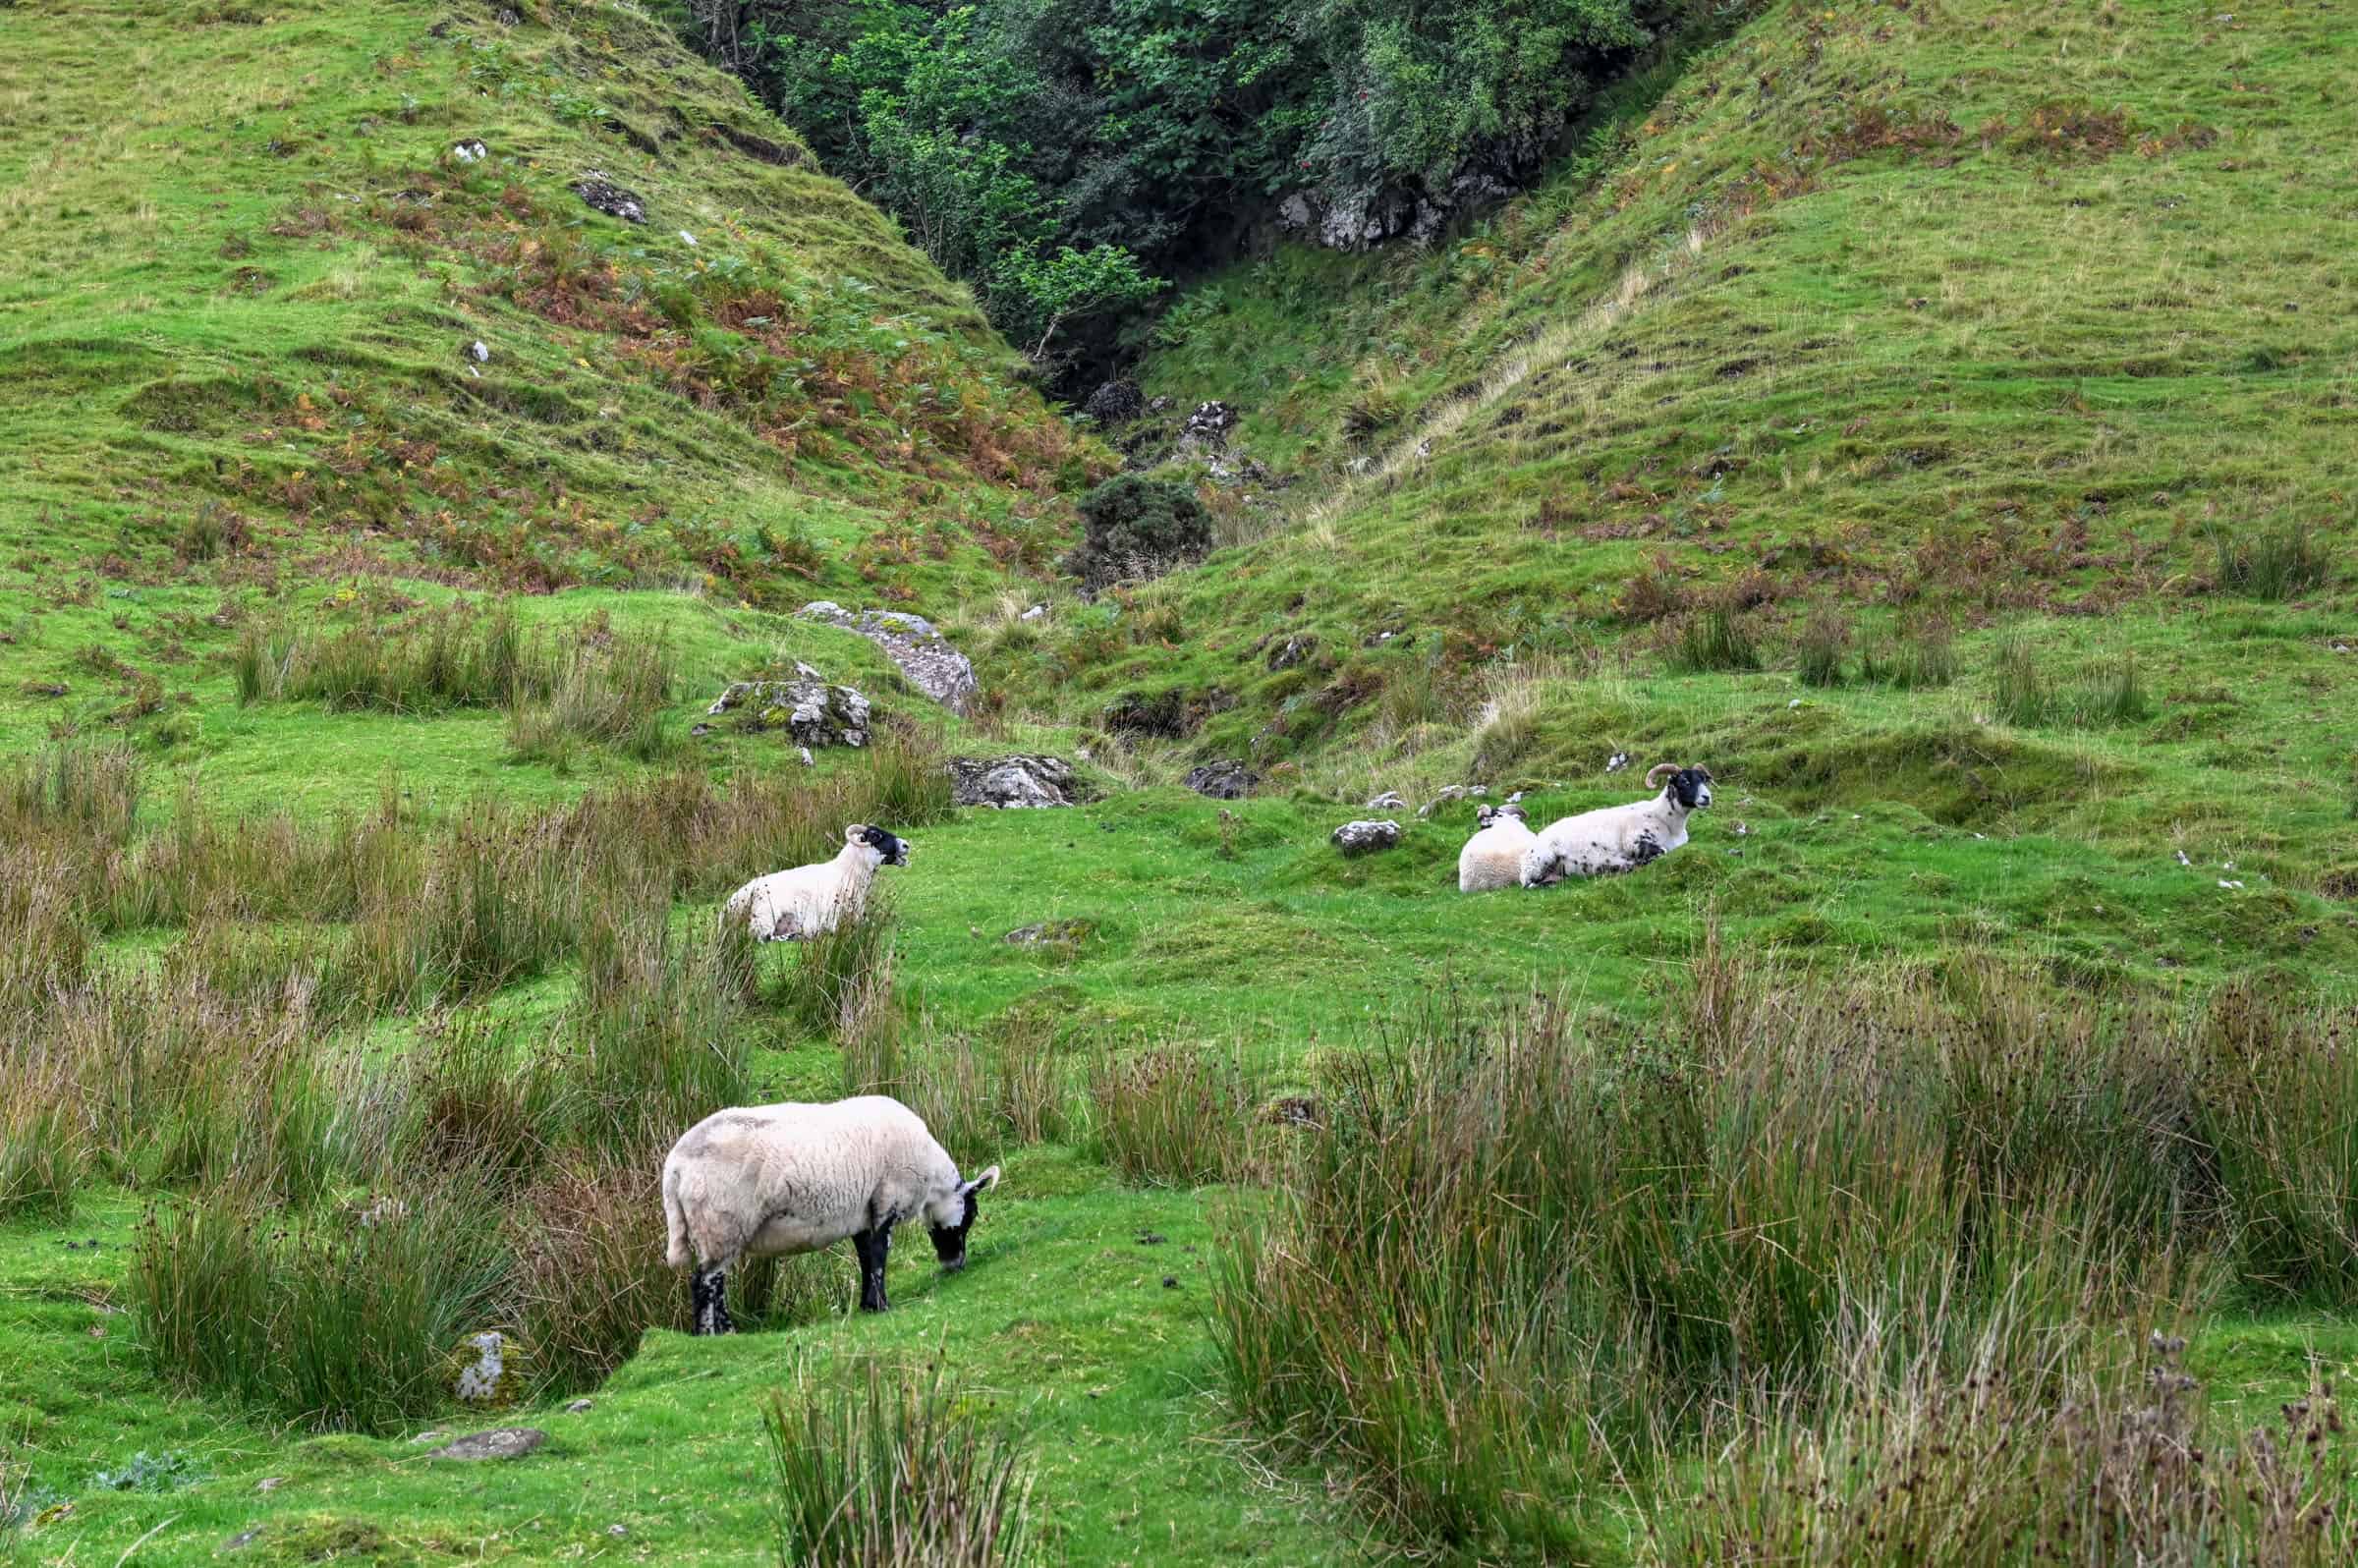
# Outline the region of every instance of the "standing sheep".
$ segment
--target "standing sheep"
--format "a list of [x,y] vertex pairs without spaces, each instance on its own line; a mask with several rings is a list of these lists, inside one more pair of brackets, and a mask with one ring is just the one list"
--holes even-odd
[[924,1217],[945,1273],[963,1268],[979,1193],[997,1184],[998,1166],[966,1181],[917,1114],[892,1097],[870,1094],[826,1103],[789,1103],[723,1109],[698,1123],[677,1142],[662,1164],[661,1191],[668,1230],[667,1260],[673,1267],[696,1265],[689,1284],[695,1333],[733,1332],[725,1302],[725,1271],[739,1257],[791,1255],[820,1250],[845,1237],[852,1238],[861,1267],[863,1311],[886,1310],[885,1273],[892,1229],[897,1223]]
[[880,866],[907,867],[911,846],[884,828],[853,823],[845,831],[845,847],[833,860],[769,873],[749,881],[732,894],[724,906],[723,921],[743,921],[760,941],[805,940],[833,930],[844,918],[857,919],[862,912],[875,872]]
[[1687,818],[1692,812],[1710,807],[1712,776],[1705,768],[1662,763],[1650,770],[1646,782],[1662,793],[1644,801],[1594,811],[1559,819],[1541,831],[1524,853],[1520,879],[1525,887],[1546,886],[1563,878],[1632,870],[1683,845],[1688,839]]
[[1458,885],[1462,894],[1515,886],[1521,878],[1524,853],[1537,839],[1520,807],[1509,803],[1495,808],[1486,805],[1478,810],[1478,830],[1462,848],[1458,862]]

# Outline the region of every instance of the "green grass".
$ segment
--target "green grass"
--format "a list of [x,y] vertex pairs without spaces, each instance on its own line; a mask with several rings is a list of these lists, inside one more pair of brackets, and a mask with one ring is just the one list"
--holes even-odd
[[[1281,1229],[1339,1092],[1399,1052],[1405,1020],[1562,995],[1599,1020],[1599,1061],[1686,1084],[1692,964],[1715,942],[1821,983],[1938,975],[2061,1072],[2079,1004],[2217,1022],[2187,1049],[2282,1075],[2173,1135],[2224,1151],[2205,1177],[2238,1193],[2232,1274],[2191,1330],[2208,1432],[2247,1429],[2358,1359],[2347,1266],[2347,1075],[2330,1058],[2262,1049],[2276,1012],[2358,996],[2353,514],[2347,250],[2326,244],[2358,177],[2340,123],[2356,37],[2332,11],[1763,9],[1633,80],[1540,189],[1426,253],[1344,258],[1281,248],[1183,300],[1143,368],[1150,394],[1241,403],[1240,445],[1297,482],[1207,487],[1220,553],[1090,605],[1045,577],[1103,454],[1056,424],[959,292],[643,13],[604,4],[442,13],[380,0],[125,8],[15,7],[0,89],[0,1014],[51,1023],[1,1050],[0,1556],[194,1564],[250,1529],[254,1560],[747,1562],[775,1550],[770,1398],[937,1363],[951,1410],[1026,1455],[1036,1543],[1066,1563],[1363,1562],[1488,1507],[1479,1491],[1373,1507],[1348,1453],[1239,1387],[1212,1316],[1216,1249]],[[846,1316],[847,1257],[737,1281],[754,1334],[693,1341],[648,1187],[662,1145],[712,1099],[826,1097],[885,1084],[921,1107],[965,1166],[1002,1162],[966,1273],[941,1279],[905,1237],[886,1316]],[[456,1412],[438,1390],[464,1288],[424,1299],[348,1278],[355,1255],[418,1240],[320,1227],[452,1172],[500,1196],[495,1317],[541,1357],[513,1407]],[[1448,783],[1526,791],[1532,820],[1634,799],[1656,760],[1710,766],[1718,796],[1685,848],[1636,876],[1461,899],[1453,880],[1474,802],[1413,812]],[[1576,1506],[1550,1521],[1608,1560],[1705,1559],[1749,1523],[1704,1505],[1695,1427],[1612,1479],[1567,1448],[1489,1456]],[[909,837],[915,864],[880,873],[891,919],[796,951],[713,944],[712,906],[745,876],[828,853],[853,810]],[[1750,1410],[1697,1330],[1681,1385],[1735,1420],[1724,1475],[1780,1475],[1826,1434],[1875,1452],[1888,1381],[1828,1382],[1817,1408]],[[806,662],[871,695],[902,741],[878,756],[818,755],[705,715],[721,687]],[[978,658],[985,700],[971,718],[938,713],[865,640],[781,613],[816,596],[924,609]],[[1086,752],[1092,802],[1070,812],[949,812],[937,750]],[[1386,1431],[1412,1447],[1498,1340],[1394,1366]],[[508,1422],[546,1428],[550,1448],[489,1479],[437,1470],[410,1436]],[[1387,788],[1409,797],[1398,850],[1343,862],[1325,836]],[[593,166],[648,198],[644,230],[589,213],[565,187]],[[1235,804],[1176,787],[1194,761],[1238,756],[1267,782]],[[209,1275],[135,1247],[147,1213],[217,1243]],[[1793,1272],[1774,1279],[1790,1346],[1825,1306]],[[230,1315],[157,1309],[166,1285],[246,1301]],[[1404,1485],[1485,1474],[1401,1450]],[[1459,1428],[1516,1433],[1514,1388]],[[277,1365],[307,1321],[335,1355]],[[475,823],[482,852],[423,867]],[[2030,980],[1977,992],[1981,959]]]

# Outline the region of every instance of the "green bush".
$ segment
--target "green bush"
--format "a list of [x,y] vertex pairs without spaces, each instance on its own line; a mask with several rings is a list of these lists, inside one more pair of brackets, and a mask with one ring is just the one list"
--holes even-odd
[[1189,486],[1176,481],[1124,473],[1095,487],[1078,502],[1084,528],[1084,541],[1064,562],[1065,570],[1080,578],[1086,590],[1095,592],[1117,582],[1147,580],[1203,557],[1213,546],[1211,519]]

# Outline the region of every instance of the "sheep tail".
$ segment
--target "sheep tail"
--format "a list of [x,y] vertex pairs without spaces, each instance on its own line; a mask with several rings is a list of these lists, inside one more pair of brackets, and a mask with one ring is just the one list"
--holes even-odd
[[674,1268],[688,1265],[692,1260],[688,1243],[686,1213],[678,1192],[679,1173],[676,1167],[667,1164],[662,1174],[661,1187],[663,1204],[667,1225],[667,1263]]

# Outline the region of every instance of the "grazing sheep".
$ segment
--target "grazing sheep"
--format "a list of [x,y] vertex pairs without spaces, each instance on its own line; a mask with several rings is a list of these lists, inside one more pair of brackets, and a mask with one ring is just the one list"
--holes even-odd
[[1687,842],[1687,817],[1691,812],[1710,807],[1712,775],[1705,769],[1664,762],[1648,772],[1647,784],[1662,793],[1644,801],[1589,812],[1557,820],[1539,833],[1524,853],[1520,878],[1525,887],[1545,886],[1563,878],[1632,870]]
[[845,830],[845,847],[833,860],[766,874],[742,885],[724,904],[723,921],[744,920],[758,940],[805,940],[833,930],[844,918],[859,918],[878,866],[908,866],[910,845],[883,828],[854,823]]
[[885,1273],[892,1228],[901,1221],[925,1218],[945,1273],[964,1267],[968,1234],[977,1216],[977,1195],[998,1182],[998,1166],[966,1181],[918,1115],[894,1098],[870,1094],[827,1103],[789,1103],[723,1109],[704,1119],[678,1140],[662,1165],[661,1190],[668,1230],[667,1260],[674,1268],[694,1263],[690,1289],[695,1333],[733,1332],[725,1302],[725,1270],[740,1257],[801,1254],[851,1237],[861,1265],[863,1311],[886,1310]]
[[1521,878],[1524,853],[1537,840],[1519,805],[1509,804],[1494,808],[1485,804],[1478,812],[1478,830],[1462,847],[1458,862],[1458,885],[1462,894],[1515,886]]

